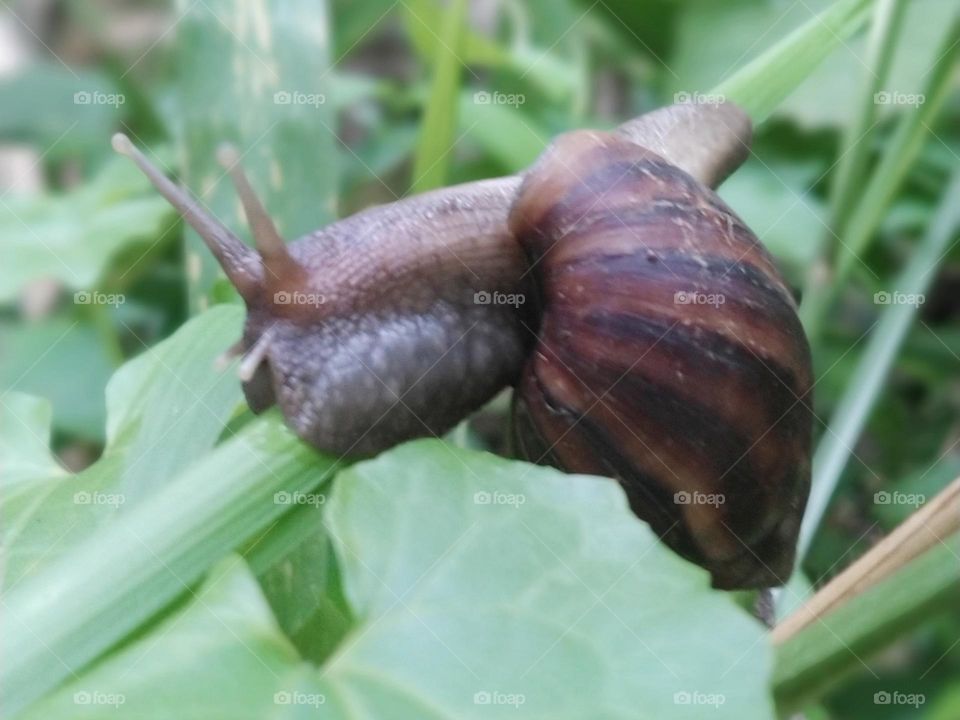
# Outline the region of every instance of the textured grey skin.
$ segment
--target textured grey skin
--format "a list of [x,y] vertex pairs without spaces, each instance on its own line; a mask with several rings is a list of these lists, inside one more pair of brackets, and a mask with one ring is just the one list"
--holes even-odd
[[533,338],[522,312],[509,305],[477,304],[475,293],[523,293],[528,303],[534,300],[521,276],[526,265],[521,249],[506,231],[506,214],[518,179],[474,183],[456,193],[441,191],[362,212],[289,245],[292,256],[309,271],[309,285],[303,292],[320,300],[308,317],[279,318],[271,303],[250,302],[244,345],[250,348],[265,331],[271,334],[265,361],[245,388],[250,406],[257,412],[276,402],[297,434],[315,446],[340,455],[367,456],[409,438],[442,434],[516,378]]

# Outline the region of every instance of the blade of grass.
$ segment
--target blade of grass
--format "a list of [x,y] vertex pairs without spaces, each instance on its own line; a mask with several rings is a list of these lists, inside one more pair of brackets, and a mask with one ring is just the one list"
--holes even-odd
[[414,161],[412,189],[414,193],[441,187],[447,179],[451,153],[455,138],[462,61],[461,56],[467,5],[465,0],[453,0],[445,15],[440,36],[436,40],[433,62],[433,78]]
[[929,621],[932,615],[939,612],[954,612],[960,599],[960,563],[957,559],[960,548],[960,536],[954,535],[916,559],[907,566],[802,631],[777,648],[774,675],[774,694],[780,717],[788,717],[820,696],[850,672],[864,667],[864,659],[888,645],[895,639]]
[[11,716],[66,679],[73,676],[190,587],[223,556],[272,524],[292,506],[275,502],[274,493],[312,492],[328,478],[335,461],[318,455],[294,437],[275,413],[256,420],[150,497],[2,598],[0,624],[5,660],[0,669],[0,696],[5,711]]
[[[243,165],[283,236],[289,240],[309,232],[336,217],[336,144],[332,103],[327,102],[330,61],[328,9],[326,0],[286,0],[281,3],[238,3],[233,0],[177,1],[177,45],[179,117],[182,121],[179,139],[184,184],[193,189],[216,216],[244,239],[250,236],[230,182],[214,157],[218,146],[225,141],[233,144],[241,151]],[[190,312],[196,313],[214,301],[226,284],[215,285],[222,272],[195,232],[186,229],[185,254]]]
[[893,51],[905,5],[904,0],[879,0],[874,11],[866,59],[867,73],[860,86],[862,94],[857,103],[859,110],[853,123],[848,126],[844,134],[839,161],[834,182],[831,189],[831,225],[836,235],[841,235],[845,221],[854,202],[855,193],[862,185],[870,152],[877,108],[876,93],[882,89],[882,84],[888,76],[894,53]]
[[[883,312],[862,355],[851,383],[842,397],[813,458],[813,482],[800,534],[797,554],[799,566],[805,556],[858,439],[915,317],[918,311],[918,304],[892,302]],[[895,301],[897,297],[923,295],[934,278],[936,270],[944,258],[946,248],[960,226],[960,205],[955,201],[960,193],[960,171],[956,171],[948,185],[926,234],[906,267],[894,284],[895,290],[889,297]]]
[[925,89],[925,102],[912,112],[907,112],[901,120],[859,201],[850,213],[841,244],[837,251],[835,269],[831,277],[822,282],[815,280],[804,292],[804,300],[800,309],[800,317],[812,342],[818,338],[828,312],[844,286],[854,265],[867,250],[870,242],[883,219],[887,208],[921,150],[930,128],[950,93],[956,68],[956,60],[960,55],[960,19],[948,35],[936,66],[932,70],[929,84]]
[[777,107],[812,71],[838,45],[858,31],[866,22],[876,0],[841,0],[814,17],[717,86],[712,92],[736,103],[746,111],[756,124],[767,118]]

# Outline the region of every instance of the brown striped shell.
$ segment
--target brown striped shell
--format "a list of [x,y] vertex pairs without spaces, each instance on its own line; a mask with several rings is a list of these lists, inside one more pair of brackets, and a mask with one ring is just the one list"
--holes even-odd
[[785,583],[793,564],[795,543],[809,487],[811,416],[808,406],[811,378],[809,350],[791,293],[757,238],[714,192],[656,154],[613,134],[582,131],[562,136],[526,175],[508,222],[528,254],[543,310],[537,342],[524,368],[516,400],[515,432],[523,453],[535,461],[552,463],[569,471],[610,476],[622,482],[634,512],[649,523],[675,550],[709,569],[718,588],[763,587]]

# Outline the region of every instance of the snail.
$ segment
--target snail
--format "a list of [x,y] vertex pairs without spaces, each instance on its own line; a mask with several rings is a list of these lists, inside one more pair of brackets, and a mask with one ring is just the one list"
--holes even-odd
[[291,428],[310,445],[343,456],[368,456],[411,438],[443,434],[507,386],[515,386],[513,415],[516,446],[526,458],[570,471],[613,477],[623,485],[632,510],[680,554],[708,569],[716,588],[763,588],[785,583],[793,565],[796,539],[809,487],[812,414],[807,406],[812,374],[809,349],[790,290],[759,240],[712,190],[742,162],[750,150],[751,122],[744,112],[731,103],[665,106],[607,132],[580,130],[558,136],[531,167],[519,175],[458,185],[370,208],[285,244],[228,147],[218,157],[232,177],[257,246],[250,248],[142,155],[123,134],[114,137],[114,148],[129,156],[205,241],[247,306],[240,372],[248,404],[255,413],[277,404]]

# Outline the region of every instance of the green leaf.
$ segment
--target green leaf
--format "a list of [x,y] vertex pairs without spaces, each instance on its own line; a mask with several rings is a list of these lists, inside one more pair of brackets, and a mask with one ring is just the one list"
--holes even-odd
[[0,264],[0,304],[14,300],[27,282],[43,277],[55,278],[71,289],[84,289],[93,287],[106,266],[119,249],[137,240],[143,241],[158,236],[167,229],[173,216],[169,205],[153,191],[148,181],[124,158],[111,157],[94,179],[63,195],[13,196],[0,199],[0,236],[6,260]]
[[238,720],[245,718],[287,717],[275,702],[276,693],[287,691],[305,692],[315,683],[311,666],[299,660],[295,650],[280,630],[251,573],[240,558],[231,555],[216,566],[186,607],[164,621],[148,636],[114,654],[37,704],[25,718],[88,720],[95,718],[220,718]]
[[250,423],[243,430],[128,511],[116,515],[89,538],[69,548],[34,575],[7,592],[0,624],[3,654],[8,660],[0,669],[0,699],[10,713],[26,706],[71,675],[75,674],[172,602],[229,552],[260,535],[291,508],[276,500],[276,493],[311,493],[320,485],[332,465],[298,441],[274,414]]
[[417,441],[341,472],[326,508],[328,526],[341,562],[345,591],[359,624],[321,671],[322,693],[345,700],[351,718],[498,717],[523,717],[662,718],[690,717],[685,701],[718,703],[698,710],[714,718],[772,717],[766,686],[770,657],[762,628],[724,594],[710,590],[707,574],[669,551],[630,511],[620,488],[612,480],[578,476],[451,447],[438,441]]
[[[329,95],[330,44],[327,4],[324,0],[292,0],[263,4],[215,0],[199,3],[177,0],[177,60],[181,71],[178,84],[180,116],[182,120],[181,149],[186,161],[183,178],[215,215],[242,237],[250,236],[234,191],[215,158],[217,148],[226,141],[236,145],[242,156],[242,165],[284,238],[291,240],[316,229],[335,217],[337,184],[335,121]],[[221,276],[217,263],[192,229],[187,233],[186,256],[191,309],[196,313],[211,301],[214,282]]]
[[107,388],[108,422],[106,447],[99,461],[78,475],[52,474],[56,481],[32,492],[26,487],[15,493],[2,493],[7,517],[15,520],[3,535],[6,559],[4,587],[17,584],[37,572],[92,533],[101,524],[136,505],[138,501],[169,482],[170,478],[210,450],[240,398],[239,380],[231,373],[216,370],[213,359],[237,338],[240,332],[240,307],[218,307],[182,327],[178,333],[128,363],[113,376]]
[[[0,387],[43,397],[52,404],[54,428],[80,438],[102,443],[105,412],[103,392],[113,370],[113,362],[94,327],[61,314],[28,323],[0,322]],[[78,383],[77,368],[83,368],[83,381]]]
[[0,398],[0,487],[7,488],[20,484],[64,475],[65,471],[54,458],[49,448],[52,409],[49,401],[17,392],[5,392]]
[[20,72],[0,78],[0,106],[5,110],[0,116],[0,137],[34,143],[43,149],[45,159],[57,161],[72,157],[98,158],[109,154],[108,140],[111,131],[125,115],[128,108],[127,98],[112,81],[100,72],[68,66],[52,60],[49,62],[30,63]]

